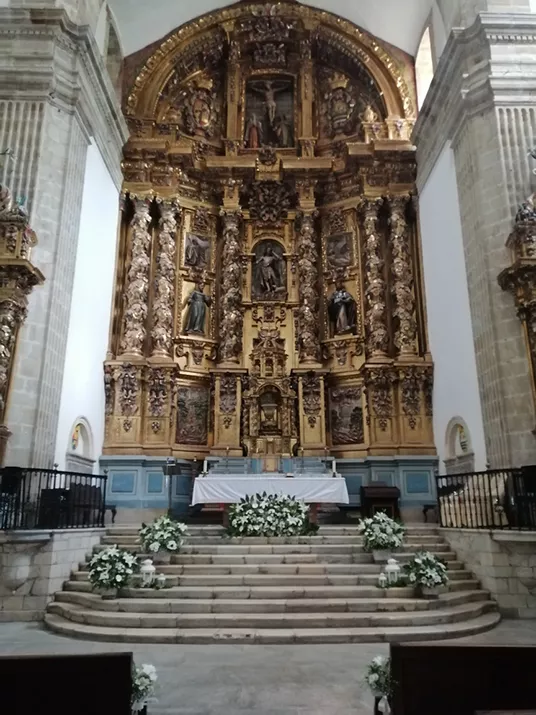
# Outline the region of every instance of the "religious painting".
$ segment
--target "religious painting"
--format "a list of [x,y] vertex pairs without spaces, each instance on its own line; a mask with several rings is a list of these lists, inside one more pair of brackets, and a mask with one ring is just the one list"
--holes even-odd
[[276,76],[251,79],[246,83],[246,111],[244,135],[245,148],[256,149],[269,146],[282,148],[295,146],[294,127],[294,80],[288,77]]
[[283,254],[283,248],[277,241],[269,240],[258,242],[254,252],[252,286],[252,295],[253,299],[262,300],[283,300],[286,296],[286,263]]
[[202,445],[207,443],[208,435],[209,391],[209,387],[197,386],[193,387],[181,386],[178,391],[177,427],[176,434],[176,440],[178,444],[191,444]]
[[184,262],[186,266],[202,270],[208,267],[210,263],[210,253],[211,249],[210,240],[193,233],[187,232],[185,238],[185,251]]
[[336,269],[349,267],[352,263],[352,232],[344,232],[331,235],[326,240],[327,248],[327,261],[330,268]]
[[330,390],[330,425],[333,445],[363,444],[364,440],[364,428],[362,398],[362,391],[360,387],[337,387]]
[[77,423],[75,427],[72,434],[71,439],[71,449],[73,452],[77,450],[80,442],[81,423]]

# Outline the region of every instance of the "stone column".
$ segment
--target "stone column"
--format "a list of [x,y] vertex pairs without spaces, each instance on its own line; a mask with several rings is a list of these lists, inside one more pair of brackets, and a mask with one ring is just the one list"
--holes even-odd
[[124,310],[121,349],[121,359],[143,357],[144,348],[147,334],[146,324],[148,313],[148,306],[150,271],[151,233],[149,229],[151,221],[149,199],[135,199],[134,204],[135,211],[131,223],[131,238],[130,262],[125,289],[125,306]]
[[382,245],[382,239],[378,229],[378,219],[383,200],[379,198],[365,199],[362,209],[365,244],[364,250],[365,258],[365,297],[366,301],[365,312],[367,356],[368,361],[383,361],[388,357],[389,343],[389,334],[386,293],[387,289],[384,273],[385,261]]
[[155,294],[152,309],[152,357],[171,359],[172,355],[175,294],[177,214],[179,208],[172,202],[162,202],[161,207],[161,214],[158,238],[158,251],[156,259],[156,273],[154,285]]
[[300,363],[318,365],[320,358],[319,321],[319,283],[318,252],[316,242],[315,221],[316,211],[301,211],[298,217],[298,261],[300,306],[298,310],[298,338]]
[[223,241],[221,271],[221,304],[220,327],[220,363],[239,364],[242,352],[243,326],[242,297],[242,268],[240,238],[240,227],[242,216],[240,210],[222,210],[223,227]]
[[409,231],[406,215],[407,206],[410,199],[409,195],[393,196],[389,199],[390,219],[390,236],[392,285],[391,290],[395,303],[394,315],[397,320],[397,324],[395,329],[394,342],[401,359],[407,358],[413,359],[417,353],[417,323],[413,265]]

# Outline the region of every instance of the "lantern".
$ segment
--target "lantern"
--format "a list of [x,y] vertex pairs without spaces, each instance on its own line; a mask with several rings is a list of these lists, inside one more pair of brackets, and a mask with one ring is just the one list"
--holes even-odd
[[395,585],[399,582],[401,568],[395,558],[389,559],[385,568],[385,571],[389,585]]
[[387,587],[388,580],[386,575],[382,572],[379,576],[378,579],[378,586],[383,589]]
[[157,584],[158,588],[165,588],[166,584],[166,577],[163,573],[159,573],[156,579]]
[[150,587],[153,583],[155,576],[156,569],[151,559],[147,559],[143,561],[140,571],[142,578],[142,586],[146,587]]

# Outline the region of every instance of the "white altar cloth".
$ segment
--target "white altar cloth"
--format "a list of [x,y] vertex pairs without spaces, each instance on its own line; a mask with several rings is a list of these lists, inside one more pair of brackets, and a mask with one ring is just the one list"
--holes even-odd
[[192,505],[201,504],[229,504],[238,503],[243,497],[266,492],[270,495],[283,495],[291,496],[311,504],[349,504],[349,497],[345,478],[315,477],[308,478],[298,477],[289,478],[283,477],[245,476],[231,476],[223,475],[219,477],[199,477],[195,479],[192,500]]

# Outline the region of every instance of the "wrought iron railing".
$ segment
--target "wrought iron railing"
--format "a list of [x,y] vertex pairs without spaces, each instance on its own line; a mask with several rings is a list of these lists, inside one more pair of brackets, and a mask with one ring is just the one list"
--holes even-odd
[[455,528],[536,530],[536,466],[525,467],[454,475],[436,476],[439,519],[441,527]]
[[49,470],[12,467],[0,468],[0,530],[53,529],[67,529],[103,527],[106,508],[105,497],[107,476]]

